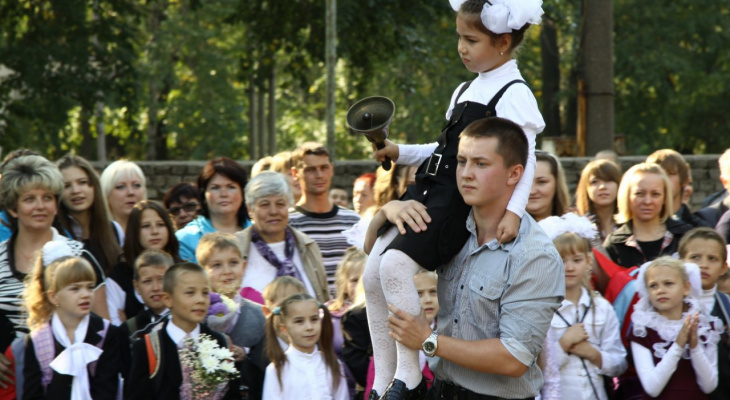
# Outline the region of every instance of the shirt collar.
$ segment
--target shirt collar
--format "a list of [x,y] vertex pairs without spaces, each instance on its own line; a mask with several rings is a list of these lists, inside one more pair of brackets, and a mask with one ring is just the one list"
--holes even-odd
[[313,358],[319,354],[318,346],[316,344],[314,350],[310,353],[305,353],[300,351],[293,346],[290,345],[288,349],[286,351],[287,356],[290,356],[303,359],[307,359],[308,360]]
[[[591,303],[591,298],[590,294],[586,288],[581,287],[581,295],[578,302],[578,306],[584,306],[584,308],[590,307]],[[570,300],[564,299],[559,310],[563,310],[571,306],[575,306]]]
[[[186,335],[188,335],[184,330],[177,326],[173,322],[171,318],[166,327],[166,331],[170,337],[173,341],[179,347],[177,348],[182,348]],[[193,331],[189,334],[192,338],[196,339],[200,333],[200,324],[197,324]]]
[[480,72],[478,78],[479,79],[488,79],[490,80],[518,71],[517,62],[516,60],[509,60],[509,61],[497,68],[486,72]]
[[[522,233],[523,229],[525,226],[524,215],[521,219],[520,226],[517,235],[515,239],[507,243],[499,244],[496,238],[476,248],[474,252],[480,251],[481,249],[486,248],[493,251],[499,249],[509,252],[514,246],[516,242]],[[473,210],[470,210],[470,212],[466,222],[466,228],[472,235],[476,239],[478,236],[477,232],[476,225],[473,214]]]

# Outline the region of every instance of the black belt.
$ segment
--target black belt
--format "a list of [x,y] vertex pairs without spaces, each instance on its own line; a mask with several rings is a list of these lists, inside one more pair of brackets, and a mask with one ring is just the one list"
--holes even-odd
[[[429,398],[455,400],[507,400],[502,398],[490,395],[480,394],[474,392],[454,384],[438,380],[435,381],[431,389],[435,392],[436,396],[426,396]],[[534,398],[527,398],[519,400],[534,400]]]

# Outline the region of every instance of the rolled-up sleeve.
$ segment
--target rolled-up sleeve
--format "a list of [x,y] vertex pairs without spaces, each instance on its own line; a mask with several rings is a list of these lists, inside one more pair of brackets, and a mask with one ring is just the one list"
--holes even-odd
[[533,365],[540,353],[554,313],[559,307],[564,297],[565,286],[562,262],[554,252],[542,250],[529,250],[514,259],[513,274],[510,284],[503,295],[499,322],[500,340],[512,356],[528,367]]

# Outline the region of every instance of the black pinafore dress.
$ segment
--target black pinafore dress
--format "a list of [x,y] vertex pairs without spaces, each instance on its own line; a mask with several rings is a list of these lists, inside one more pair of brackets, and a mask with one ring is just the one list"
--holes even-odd
[[[432,221],[427,226],[427,230],[416,234],[407,224],[405,236],[398,234],[383,252],[392,249],[399,250],[403,252],[425,269],[432,271],[450,261],[463,247],[470,234],[465,225],[472,206],[465,204],[457,186],[456,173],[459,135],[471,122],[487,117],[496,116],[496,105],[509,87],[514,84],[527,82],[518,79],[508,83],[497,92],[487,105],[469,101],[458,104],[458,100],[471,83],[471,81],[464,85],[457,96],[451,117],[438,138],[438,145],[433,154],[420,165],[416,173],[415,184],[409,186],[400,200],[416,200],[425,205]],[[380,236],[393,225],[389,222],[378,231]]]

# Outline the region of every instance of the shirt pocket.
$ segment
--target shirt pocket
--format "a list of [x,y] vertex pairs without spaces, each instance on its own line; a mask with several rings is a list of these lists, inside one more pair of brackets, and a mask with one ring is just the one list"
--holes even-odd
[[473,276],[469,282],[468,300],[469,308],[467,311],[467,317],[470,323],[485,337],[498,337],[501,299],[506,284],[489,277],[481,276]]

